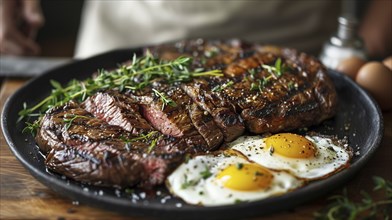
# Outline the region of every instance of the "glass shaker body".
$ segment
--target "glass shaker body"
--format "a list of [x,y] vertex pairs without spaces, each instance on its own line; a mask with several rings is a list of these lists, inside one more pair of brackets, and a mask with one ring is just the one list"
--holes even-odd
[[339,26],[338,31],[336,35],[331,37],[330,40],[325,43],[322,51],[319,58],[324,65],[329,68],[334,69],[338,66],[341,61],[347,58],[355,56],[360,58],[366,60],[367,57],[364,48],[364,44],[357,34],[357,21],[350,17],[338,17]]

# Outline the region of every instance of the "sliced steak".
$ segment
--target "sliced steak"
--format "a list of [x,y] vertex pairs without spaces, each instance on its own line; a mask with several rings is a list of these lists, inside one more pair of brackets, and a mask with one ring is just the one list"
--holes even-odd
[[47,153],[46,164],[49,169],[76,180],[93,184],[100,185],[133,186],[137,184],[142,187],[147,187],[163,183],[167,175],[183,160],[185,152],[166,152],[164,148],[157,146],[151,150],[152,139],[140,139],[140,136],[134,136],[117,126],[108,125],[107,123],[99,119],[93,118],[91,114],[79,107],[78,104],[71,102],[64,106],[54,109],[45,116],[42,120],[41,127],[37,136],[37,142],[42,150]]
[[[144,100],[150,100],[150,102],[142,105],[143,111],[143,115],[156,129],[160,131],[164,134],[169,135],[175,137],[184,137],[193,135],[198,133],[195,129],[190,119],[186,110],[186,106],[190,103],[189,97],[181,91],[181,89],[174,87],[168,87],[164,85],[163,86],[158,84],[154,86],[150,92],[146,94]],[[169,100],[171,100],[170,103],[164,103],[159,94],[160,94]]]
[[209,146],[213,149],[219,146],[223,141],[224,136],[220,129],[219,128],[215,123],[212,117],[207,111],[203,111],[194,103],[189,106],[189,114],[193,124],[202,136]]
[[85,109],[97,118],[101,119],[112,125],[117,125],[130,132],[133,134],[138,134],[147,133],[153,130],[152,126],[140,115],[140,107],[137,100],[135,100],[130,97],[113,90],[111,90],[104,92],[100,92],[90,97],[82,103],[82,107]]
[[[163,134],[184,140],[189,149],[194,149],[194,152],[207,151],[217,147],[218,145],[213,142],[205,140],[205,137],[199,133],[199,130],[195,126],[189,114],[188,107],[192,104],[192,100],[177,86],[169,86],[165,84],[156,83],[152,85],[151,90],[143,95],[139,95],[139,99],[144,100],[141,104],[143,111],[143,116],[152,126]],[[163,97],[171,102],[165,104],[162,99]]]
[[194,82],[185,84],[182,85],[183,90],[192,98],[193,102],[197,104],[203,111],[207,111],[213,118],[213,119],[216,124],[221,130],[224,136],[224,140],[227,142],[231,141],[243,134],[245,128],[242,120],[236,112],[228,106],[224,105],[215,105],[217,104],[214,100],[214,98],[208,90],[209,84],[206,80],[200,79],[198,80],[194,80]]

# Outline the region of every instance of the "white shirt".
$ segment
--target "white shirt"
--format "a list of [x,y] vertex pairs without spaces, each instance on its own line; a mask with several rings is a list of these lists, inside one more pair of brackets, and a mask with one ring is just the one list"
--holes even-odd
[[291,47],[307,52],[315,53],[321,48],[322,44],[336,30],[337,20],[341,7],[340,1],[328,0],[270,0],[248,1],[243,0],[209,1],[191,1],[158,0],[154,1],[86,1],[77,43],[75,56],[81,58],[90,56],[110,50],[127,47],[135,47],[166,42],[176,40],[202,37],[219,39],[238,38],[253,42]]

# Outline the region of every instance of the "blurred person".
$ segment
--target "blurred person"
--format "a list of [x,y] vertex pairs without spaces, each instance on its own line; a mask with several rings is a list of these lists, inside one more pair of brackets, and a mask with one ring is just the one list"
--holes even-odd
[[44,23],[44,18],[42,14],[40,5],[38,0],[1,0],[0,3],[0,50],[1,54],[20,55],[38,55],[40,51],[39,45],[34,41],[38,30]]
[[266,0],[260,1],[240,1],[236,0],[220,1],[162,1],[86,1],[76,49],[76,57],[85,57],[115,48],[128,47],[134,47],[147,44],[154,44],[183,39],[200,37],[210,39],[239,38],[253,42],[288,46],[315,54],[322,44],[337,27],[336,19],[340,12],[340,1],[321,0],[317,1]]
[[365,16],[362,20],[362,24],[359,33],[363,39],[368,53],[371,57],[375,57],[380,59],[388,56],[392,55],[392,0],[371,0],[371,1],[365,12]]
[[[316,1],[306,0],[299,1],[283,0],[242,1],[235,0],[221,1],[170,1],[159,0],[155,1],[85,1],[81,24],[77,42],[75,56],[80,59],[113,49],[127,47],[134,47],[183,39],[200,37],[214,39],[239,38],[253,42],[286,46],[317,55],[322,45],[337,28],[337,18],[341,12],[341,1],[320,0]],[[31,22],[31,11],[40,14],[38,0],[2,0],[2,18],[0,30],[1,52],[19,55],[35,54],[39,51],[30,33],[26,32],[19,23],[8,17],[18,17],[31,27],[33,33],[39,28],[43,21],[42,15],[38,16],[40,22]],[[391,40],[390,32],[384,28],[391,25],[391,19],[384,19],[391,16],[391,12],[386,9],[392,0],[373,0],[369,11],[374,11],[365,17],[364,25],[361,31],[370,55],[384,56],[388,51]],[[31,7],[35,10],[26,10],[27,6]],[[385,18],[379,21],[377,17]],[[371,34],[367,29],[373,30]],[[374,45],[387,45],[383,47]],[[380,9],[382,13],[377,13]]]

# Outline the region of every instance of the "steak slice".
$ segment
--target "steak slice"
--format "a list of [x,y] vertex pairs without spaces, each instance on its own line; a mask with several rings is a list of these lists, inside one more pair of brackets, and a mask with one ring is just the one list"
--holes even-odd
[[140,111],[140,106],[138,105],[138,101],[133,99],[129,96],[124,95],[114,90],[110,90],[105,92],[100,92],[88,98],[82,103],[82,107],[96,117],[105,121],[110,124],[119,126],[133,134],[138,134],[147,133],[153,130],[153,127],[141,116]]
[[[141,104],[144,118],[156,129],[163,134],[180,139],[184,139],[185,142],[189,150],[194,149],[194,152],[203,152],[217,148],[218,144],[209,140],[205,140],[208,136],[200,134],[198,127],[195,126],[195,122],[198,126],[201,122],[197,121],[193,122],[189,114],[188,107],[192,104],[192,100],[179,87],[173,86],[169,86],[165,84],[155,83],[149,92],[145,92],[143,96],[139,94],[139,99],[144,101]],[[164,103],[160,96],[164,96],[166,99],[171,100],[170,103]]]
[[163,183],[167,175],[183,160],[185,152],[178,151],[166,152],[167,149],[157,146],[151,150],[152,140],[147,138],[141,140],[139,136],[135,136],[117,126],[108,125],[107,123],[99,119],[93,118],[92,115],[83,109],[76,103],[71,102],[63,106],[53,109],[44,116],[36,139],[42,151],[47,152],[46,163],[48,169],[62,174],[73,179],[84,182],[97,185],[119,186],[124,187],[137,185],[143,187],[148,187]]
[[[198,133],[195,129],[190,119],[186,110],[186,106],[190,103],[189,97],[185,94],[178,88],[174,87],[169,87],[165,85],[158,84],[152,87],[153,90],[151,90],[144,95],[144,100],[149,100],[149,102],[142,105],[143,115],[156,129],[160,131],[164,134],[169,135],[175,137],[185,137],[193,135]],[[159,94],[160,94],[172,102],[164,104]]]
[[189,106],[189,114],[193,124],[198,131],[203,137],[204,139],[211,148],[215,148],[217,147],[223,142],[224,136],[220,129],[219,128],[215,123],[213,120],[212,116],[207,112],[206,111],[202,111],[195,103],[193,103]]
[[191,83],[181,85],[183,89],[201,109],[208,112],[212,116],[215,123],[221,130],[224,136],[224,140],[227,142],[231,141],[243,134],[245,128],[242,120],[236,112],[232,109],[227,106],[223,105],[217,106],[207,89],[209,84],[205,79],[199,79],[194,81]]

